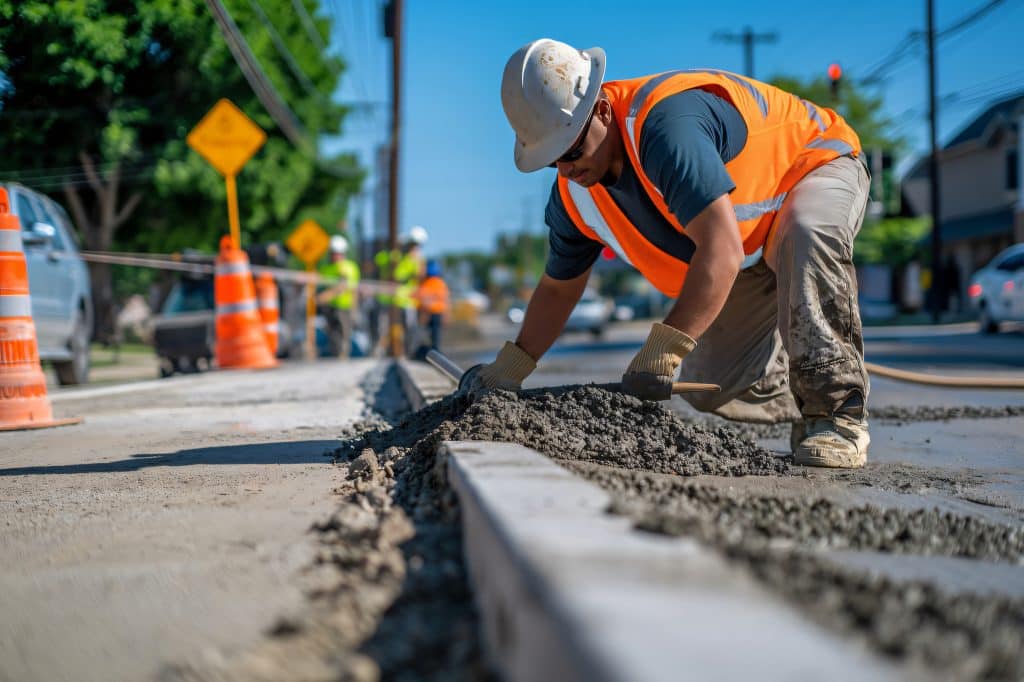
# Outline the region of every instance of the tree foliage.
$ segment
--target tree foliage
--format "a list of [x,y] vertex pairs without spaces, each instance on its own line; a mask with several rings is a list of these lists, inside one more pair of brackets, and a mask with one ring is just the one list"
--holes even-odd
[[931,221],[929,217],[915,218],[905,218],[896,217],[873,221],[866,221],[855,241],[854,256],[856,264],[883,264],[895,267],[901,267],[920,257],[924,249],[924,240],[931,232]]
[[907,149],[907,140],[893,132],[893,121],[882,113],[883,101],[881,97],[868,94],[853,83],[845,80],[841,81],[837,101],[832,97],[830,81],[824,77],[807,80],[782,75],[772,78],[771,84],[817,104],[836,110],[856,131],[864,149],[879,148],[897,154]]
[[[0,157],[0,176],[48,193],[70,210],[87,248],[105,250],[113,247],[160,252],[190,247],[212,251],[227,228],[225,189],[221,177],[184,143],[186,134],[219,98],[228,97],[268,133],[267,143],[237,178],[244,242],[282,239],[302,218],[315,217],[329,230],[346,216],[348,197],[357,191],[362,178],[353,158],[335,159],[333,164],[351,170],[345,180],[323,173],[308,150],[298,150],[281,134],[244,79],[203,0],[0,0]],[[347,109],[331,100],[345,66],[340,59],[322,52],[306,33],[291,0],[225,0],[225,4],[272,84],[314,140],[319,133],[338,134]],[[319,0],[302,0],[326,43],[331,24],[319,11]],[[96,298],[111,296],[108,268],[93,269]],[[258,9],[275,29],[289,55],[279,51]]]

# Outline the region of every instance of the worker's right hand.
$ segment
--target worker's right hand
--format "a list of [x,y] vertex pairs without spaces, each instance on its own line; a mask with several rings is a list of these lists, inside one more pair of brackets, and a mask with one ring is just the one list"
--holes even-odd
[[644,345],[633,359],[622,377],[622,391],[644,400],[666,400],[671,398],[672,383],[683,359],[697,344],[690,336],[670,326],[655,322]]
[[459,392],[475,399],[488,390],[495,389],[518,391],[523,381],[536,367],[536,361],[528,354],[513,342],[507,340],[493,363],[477,365],[467,370],[460,381]]

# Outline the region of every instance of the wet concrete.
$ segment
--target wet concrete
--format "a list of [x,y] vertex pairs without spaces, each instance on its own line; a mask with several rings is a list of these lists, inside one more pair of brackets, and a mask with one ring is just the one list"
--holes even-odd
[[[663,407],[592,387],[571,386],[554,390],[534,389],[515,394],[495,391],[471,406],[451,396],[402,422],[423,436],[412,450],[419,469],[437,469],[429,454],[439,440],[492,440],[522,443],[559,461],[613,493],[615,512],[631,516],[642,530],[694,537],[741,564],[825,626],[861,639],[886,656],[927,665],[937,673],[963,679],[1016,679],[1024,675],[1024,601],[1022,594],[1024,542],[1019,513],[963,500],[987,479],[971,470],[883,461],[858,471],[823,471],[794,467],[778,452],[755,444],[753,437],[788,438],[788,425],[738,425],[707,417],[688,418]],[[990,419],[1007,410],[903,409],[897,407],[881,412],[891,419]],[[985,591],[973,586],[970,580],[949,579],[955,570],[968,575],[964,562],[977,566],[975,573],[994,577]],[[909,562],[927,557],[938,559],[930,572],[908,570]],[[935,491],[947,494],[936,505]]]
[[496,391],[467,409],[450,435],[450,439],[511,441],[526,445],[556,459],[588,461],[650,471],[689,476],[703,474],[734,476],[781,474],[788,471],[787,458],[777,456],[730,429],[691,423],[655,402],[641,401],[631,396],[591,386],[568,386],[555,391],[539,389],[516,394]]

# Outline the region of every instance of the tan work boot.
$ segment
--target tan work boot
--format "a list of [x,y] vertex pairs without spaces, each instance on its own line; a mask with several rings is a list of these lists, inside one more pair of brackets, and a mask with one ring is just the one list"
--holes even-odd
[[795,423],[791,435],[791,444],[796,464],[822,467],[857,468],[865,466],[870,439],[866,421],[854,419],[838,414],[834,419],[821,418]]

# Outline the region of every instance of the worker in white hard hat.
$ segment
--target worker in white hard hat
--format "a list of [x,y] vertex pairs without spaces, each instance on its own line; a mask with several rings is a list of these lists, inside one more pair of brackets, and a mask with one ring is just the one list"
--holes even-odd
[[319,274],[337,283],[329,286],[318,294],[318,301],[325,306],[325,315],[327,319],[329,344],[333,353],[342,358],[347,358],[350,353],[352,337],[357,325],[359,306],[358,287],[360,279],[360,269],[356,262],[348,258],[348,241],[344,236],[335,235],[330,238],[329,247],[329,262],[320,267]]
[[676,302],[664,320],[656,324],[623,375],[623,389],[641,398],[662,398],[680,370],[682,380],[720,384],[722,393],[690,393],[685,398],[697,408],[735,419],[764,422],[792,421],[795,462],[816,466],[857,467],[865,464],[869,440],[866,407],[868,391],[852,251],[864,215],[869,182],[857,135],[836,112],[756,80],[715,69],[683,69],[627,80],[604,82],[605,54],[599,47],[583,50],[543,38],[521,47],[506,64],[501,91],[505,113],[515,133],[514,164],[529,173],[551,165],[559,172],[544,215],[550,232],[550,254],[544,275],[531,298],[519,336],[465,382],[473,387],[517,389],[559,334],[586,285],[590,269],[605,246]]

